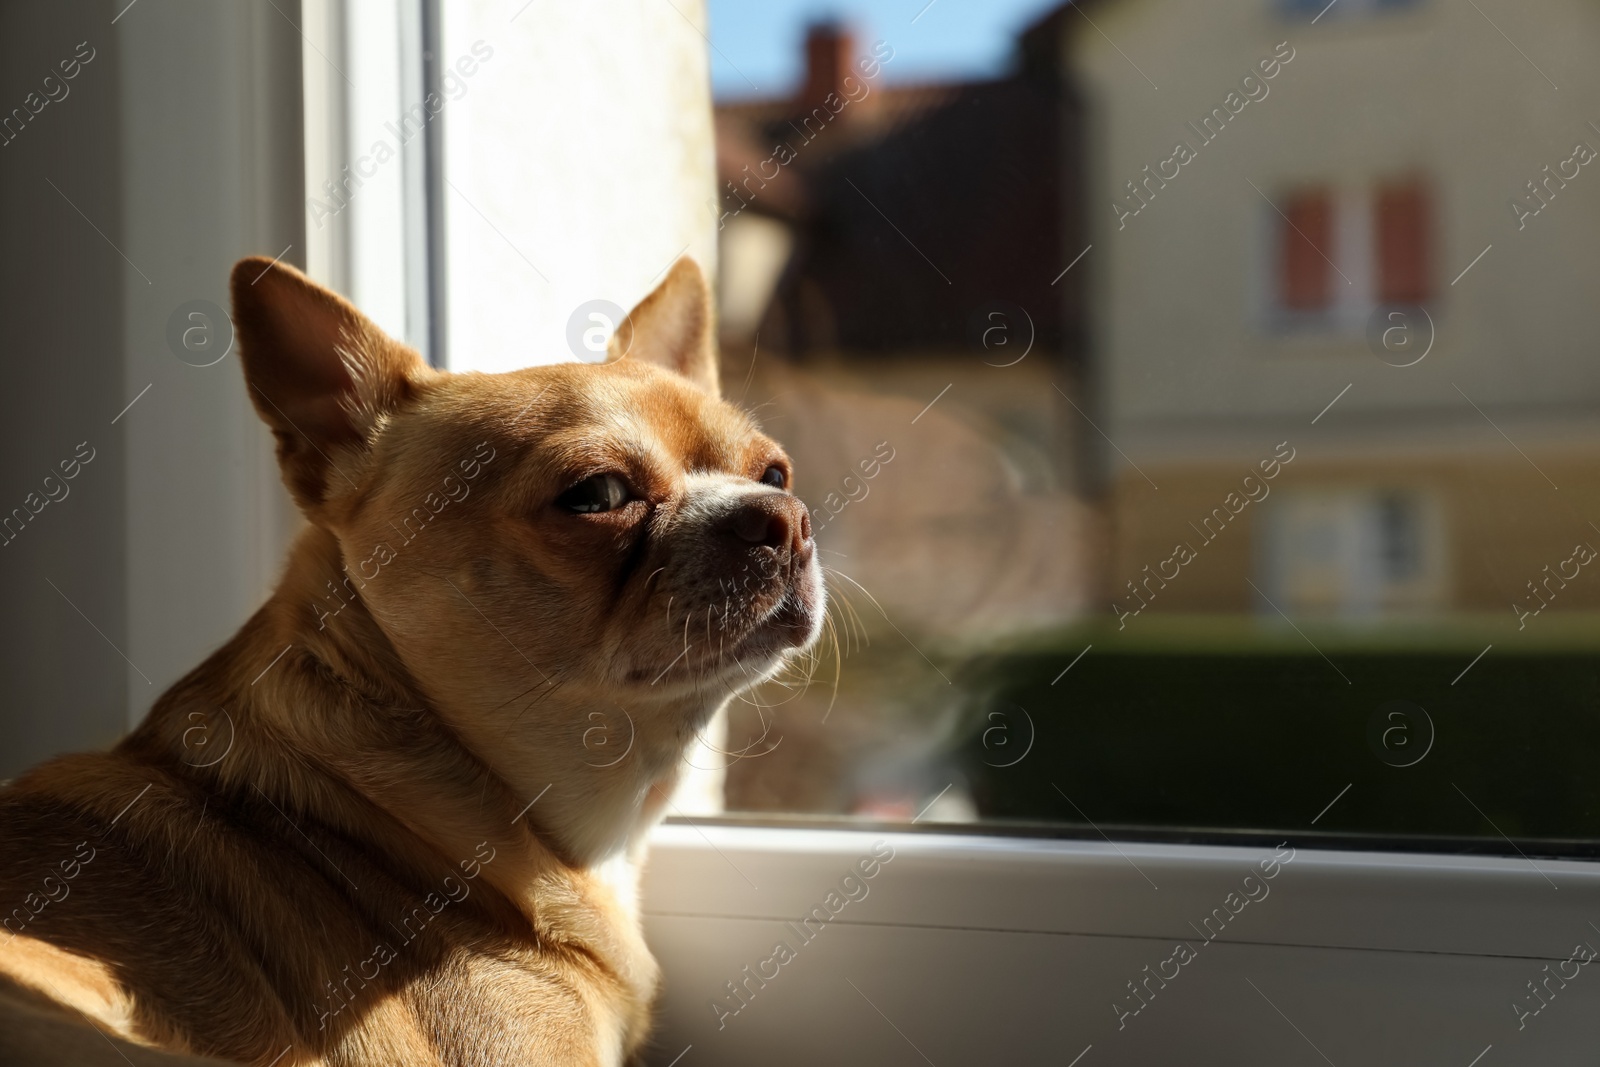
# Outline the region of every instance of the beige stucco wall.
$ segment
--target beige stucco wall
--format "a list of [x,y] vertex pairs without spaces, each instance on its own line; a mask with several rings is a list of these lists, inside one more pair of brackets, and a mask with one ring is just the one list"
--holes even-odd
[[[1092,6],[1099,34],[1076,18],[1066,23],[1093,117],[1089,161],[1094,250],[1083,262],[1093,277],[1107,432],[1135,462],[1184,457],[1247,458],[1310,421],[1347,383],[1354,386],[1316,430],[1326,455],[1381,434],[1416,441],[1444,433],[1499,438],[1454,388],[1457,383],[1513,438],[1558,445],[1586,435],[1600,397],[1600,368],[1590,323],[1600,259],[1600,168],[1588,167],[1521,233],[1507,200],[1546,165],[1566,159],[1578,139],[1600,148],[1596,130],[1600,7],[1568,0],[1526,6],[1491,0],[1478,5],[1421,0],[1407,13],[1359,13],[1343,2],[1318,23],[1284,17],[1270,0],[1221,0],[1204,4],[1128,0]],[[1272,212],[1249,182],[1271,197],[1300,180],[1360,183],[1411,169],[1425,172],[1436,192],[1435,347],[1423,364],[1400,370],[1377,361],[1361,337],[1294,339],[1270,333],[1252,312],[1264,259],[1258,250]],[[1185,121],[1198,121],[1282,40],[1295,50],[1264,99],[1250,104],[1121,232],[1111,202],[1124,183],[1169,156],[1179,138],[1199,143]],[[1493,248],[1455,288],[1449,282],[1492,242]],[[1483,17],[1486,13],[1517,43],[1515,48]]]
[[[1262,505],[1250,505],[1210,543],[1193,528],[1238,489],[1243,469],[1220,464],[1146,467],[1162,488],[1154,494],[1136,473],[1117,486],[1109,594],[1126,608],[1138,607],[1124,584],[1144,580],[1144,566],[1159,567],[1180,542],[1197,547],[1199,559],[1149,601],[1151,612],[1248,612],[1260,606],[1245,577],[1262,580],[1260,553],[1265,517],[1291,494],[1376,489],[1425,492],[1438,507],[1444,542],[1429,549],[1443,567],[1437,608],[1490,615],[1504,624],[1506,635],[1519,632],[1512,604],[1538,608],[1527,586],[1544,580],[1581,543],[1600,547],[1600,537],[1585,520],[1598,499],[1584,484],[1594,470],[1593,461],[1571,456],[1539,456],[1540,466],[1556,483],[1576,492],[1553,492],[1514,452],[1510,459],[1475,455],[1471,462],[1403,456],[1382,464],[1361,460],[1318,462],[1301,456],[1274,482]],[[1600,584],[1585,567],[1579,580],[1565,584],[1550,604],[1555,613],[1600,610]]]

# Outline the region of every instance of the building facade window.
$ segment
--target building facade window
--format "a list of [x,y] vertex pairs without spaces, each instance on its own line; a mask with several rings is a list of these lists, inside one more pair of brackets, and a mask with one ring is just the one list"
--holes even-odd
[[1271,229],[1269,326],[1277,330],[1359,334],[1375,308],[1386,305],[1422,303],[1434,295],[1431,192],[1425,179],[1404,175],[1356,185],[1309,184],[1291,188],[1267,214]]
[[1445,607],[1448,597],[1444,527],[1435,500],[1421,490],[1370,487],[1330,488],[1286,492],[1266,505],[1259,533],[1258,584],[1268,595],[1257,607],[1264,616],[1276,616],[1276,605],[1297,618],[1356,621],[1427,614]]

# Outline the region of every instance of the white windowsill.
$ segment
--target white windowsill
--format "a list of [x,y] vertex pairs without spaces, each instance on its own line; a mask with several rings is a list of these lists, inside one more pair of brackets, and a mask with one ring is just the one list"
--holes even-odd
[[[1092,1044],[1080,1067],[1111,1063],[1323,1063],[1296,1026],[1335,1064],[1468,1063],[1490,1044],[1513,1054],[1481,1062],[1574,1063],[1600,999],[1600,975],[1583,970],[1540,1014],[1519,1021],[1510,1004],[1583,940],[1598,946],[1600,865],[1579,861],[1297,849],[1258,901],[1246,904],[1207,945],[1195,929],[1273,849],[676,824],[658,828],[645,878],[646,933],[666,971],[656,1064],[693,1045],[681,1066],[717,1063],[975,1063],[1068,1062]],[[896,856],[807,943],[793,927],[881,840]],[[1113,1003],[1135,1004],[1127,985],[1168,958],[1179,940],[1200,954],[1138,1014],[1120,1018]],[[711,999],[737,1005],[725,985],[770,956],[779,937],[798,949],[738,1014],[720,1020]]]

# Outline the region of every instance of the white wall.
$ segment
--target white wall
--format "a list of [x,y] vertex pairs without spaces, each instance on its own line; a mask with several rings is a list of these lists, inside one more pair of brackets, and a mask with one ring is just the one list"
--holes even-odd
[[0,535],[0,674],[7,695],[0,709],[0,779],[58,751],[113,741],[126,722],[127,666],[107,640],[126,646],[126,561],[123,556],[126,422],[110,423],[127,399],[120,370],[123,287],[145,283],[94,228],[115,236],[120,229],[119,56],[110,31],[111,3],[0,5],[0,105],[6,116],[85,42],[94,58],[66,83],[67,96],[45,105],[14,139],[0,147],[0,206],[5,234],[0,243],[0,343],[6,386],[0,393],[0,517],[46,491],[43,479],[86,442],[96,457],[66,485],[67,496],[44,506],[16,535]]
[[270,456],[270,442],[247,401],[235,358],[201,368],[179,360],[167,343],[167,320],[180,305],[200,298],[226,308],[228,271],[237,257],[259,252],[301,263],[299,61],[296,0],[217,4],[194,0],[111,0],[77,4],[19,3],[0,6],[0,91],[7,113],[66,59],[93,51],[59,100],[44,106],[16,140],[0,149],[0,202],[6,214],[0,252],[0,346],[6,357],[7,388],[0,396],[0,512],[8,514],[83,442],[96,457],[0,554],[0,594],[8,608],[0,630],[0,672],[10,696],[0,716],[0,775],[12,774],[58,752],[109,745],[168,685],[235,630],[262,599],[275,576],[294,517]]
[[268,433],[253,413],[234,354],[207,368],[177,359],[165,340],[168,318],[182,302],[205,298],[226,309],[229,270],[237,258],[258,253],[303,265],[305,240],[300,193],[303,152],[299,74],[299,4],[273,0],[221,5],[193,0],[142,0],[106,30],[121,60],[122,249],[150,280],[126,277],[120,380],[127,399],[152,386],[120,422],[127,436],[127,609],[128,721],[136,723],[159,693],[229,637],[264,600],[280,569],[290,530],[299,520],[279,480]]
[[448,363],[452,369],[502,370],[575,358],[565,336],[569,319],[581,304],[603,298],[625,309],[644,296],[680,253],[692,255],[711,271],[715,257],[714,170],[704,5],[700,0],[590,0],[581,4],[534,0],[525,5],[472,0],[445,5],[443,58],[449,63],[489,52],[445,107],[448,243]]

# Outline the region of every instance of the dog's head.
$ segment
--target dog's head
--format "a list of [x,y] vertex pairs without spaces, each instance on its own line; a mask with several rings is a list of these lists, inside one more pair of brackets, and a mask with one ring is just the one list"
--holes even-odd
[[563,772],[552,751],[584,755],[581,739],[602,712],[619,748],[638,731],[645,770],[656,774],[730,694],[771,676],[818,635],[825,599],[807,509],[792,493],[791,460],[745,414],[719,399],[709,291],[697,265],[681,259],[612,339],[618,358],[603,364],[557,363],[499,375],[435,371],[342,299],[291,269],[253,258],[235,268],[232,286],[241,357],[252,401],[276,437],[284,481],[311,523],[337,540],[344,569],[304,607],[305,626],[320,633],[339,628],[350,603],[371,615],[420,689],[474,748],[496,765],[538,763],[533,789]]

